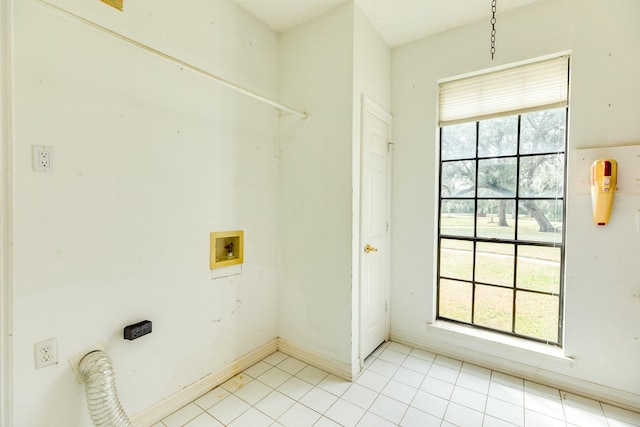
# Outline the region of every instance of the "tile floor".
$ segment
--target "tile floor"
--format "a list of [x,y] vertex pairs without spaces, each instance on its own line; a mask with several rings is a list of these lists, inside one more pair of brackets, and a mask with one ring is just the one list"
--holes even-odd
[[365,369],[352,384],[282,353],[277,352],[172,414],[152,427],[268,427],[328,427],[335,426],[384,427],[388,426],[443,427],[461,426],[509,427],[513,426],[612,427],[640,426],[640,414],[622,409],[456,360],[392,342],[383,344],[366,360]]

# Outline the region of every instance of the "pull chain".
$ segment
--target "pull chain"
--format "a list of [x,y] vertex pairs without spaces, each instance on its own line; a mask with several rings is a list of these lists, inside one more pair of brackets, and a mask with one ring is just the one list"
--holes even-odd
[[492,0],[491,7],[492,13],[491,24],[492,28],[491,35],[491,50],[490,48],[491,57],[492,61],[493,61],[495,53],[495,39],[496,31],[495,26],[496,22],[496,18],[495,16],[497,8],[497,0]]

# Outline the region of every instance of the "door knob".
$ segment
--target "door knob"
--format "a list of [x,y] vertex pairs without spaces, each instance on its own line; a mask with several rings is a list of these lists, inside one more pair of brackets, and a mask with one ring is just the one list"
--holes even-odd
[[364,249],[365,253],[376,252],[378,252],[378,249],[374,247],[373,248],[370,244],[366,244],[365,248]]

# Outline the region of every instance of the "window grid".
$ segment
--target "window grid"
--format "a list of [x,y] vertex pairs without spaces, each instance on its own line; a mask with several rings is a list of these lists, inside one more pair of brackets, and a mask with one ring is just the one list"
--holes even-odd
[[[566,155],[568,108],[564,108],[564,144],[561,150],[546,151],[531,153],[521,153],[522,114],[517,116],[517,134],[516,153],[492,156],[479,156],[480,132],[480,121],[475,121],[475,156],[440,160],[439,181],[438,236],[437,248],[438,252],[437,275],[438,279],[437,300],[437,318],[535,341],[562,346],[564,270],[564,246],[566,211],[565,207],[566,187]],[[547,247],[560,249],[558,293],[518,287],[518,252],[522,246]],[[516,332],[517,308],[518,292],[558,297],[558,327],[556,340],[548,340]],[[533,158],[551,154],[562,155],[564,168],[562,177],[563,189],[561,195],[554,197],[520,197],[520,185],[521,159]],[[561,203],[562,211],[560,241],[549,242],[520,239],[519,232],[520,209],[521,201],[552,201]],[[478,243],[496,243],[513,245],[513,278],[510,286],[476,280]],[[478,285],[512,291],[511,332],[475,323],[476,315],[476,298]],[[480,168],[479,161],[489,159],[509,159],[516,158],[516,181],[514,197],[478,196]],[[478,236],[478,222],[479,202],[483,200],[502,200],[514,202],[514,239]],[[441,276],[442,239],[472,242],[473,248],[471,281],[453,277]],[[471,284],[471,321],[467,322],[442,316],[440,310],[441,289],[440,284],[442,279]],[[442,196],[442,173],[444,164],[462,161],[475,161],[475,185],[473,197]],[[473,201],[473,236],[449,235],[443,232],[441,226],[443,201]],[[440,132],[440,158],[442,159],[442,126]]]

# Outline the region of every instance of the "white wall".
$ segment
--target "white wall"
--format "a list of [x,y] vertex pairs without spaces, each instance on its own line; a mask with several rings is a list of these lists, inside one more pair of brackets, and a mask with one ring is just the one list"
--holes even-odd
[[319,354],[347,366],[351,366],[352,342],[352,301],[351,266],[352,176],[353,31],[353,5],[347,4],[323,16],[280,35],[279,54],[280,79],[279,100],[285,104],[310,111],[311,116],[300,131],[290,140],[280,142],[284,148],[280,153],[280,227],[282,255],[279,309],[279,336],[302,348]]
[[[488,50],[489,30],[486,21],[466,26],[394,49],[392,53],[392,87],[395,136],[392,269],[392,337],[520,375],[639,408],[640,396],[639,339],[640,309],[638,279],[640,275],[640,235],[634,224],[640,201],[638,194],[618,195],[610,225],[602,230],[591,223],[589,195],[579,193],[571,181],[567,193],[566,320],[564,353],[570,360],[494,343],[431,325],[435,316],[435,262],[437,161],[436,124],[437,80],[567,50],[572,50],[569,143],[569,156],[578,148],[635,144],[640,143],[640,85],[636,76],[640,63],[640,28],[636,22],[640,12],[640,2],[633,0],[547,0],[498,16],[496,58],[492,63]],[[569,175],[589,172],[573,170],[569,163]]]
[[362,94],[366,95],[386,108],[390,108],[390,49],[360,9],[351,2],[323,16],[280,35],[280,101],[311,112],[311,118],[304,124],[285,118],[281,119],[280,187],[281,205],[282,271],[280,302],[280,336],[298,348],[319,354],[330,362],[335,360],[346,375],[358,371],[358,309],[359,201],[360,123]]
[[[277,111],[186,70],[43,8],[37,1],[14,1],[13,116],[13,266],[14,426],[90,426],[81,385],[76,383],[66,359],[99,341],[106,341],[116,369],[121,402],[132,416],[277,336],[277,159],[273,158]],[[277,34],[229,1],[191,1],[188,5],[166,0],[127,1],[122,13],[98,1],[56,0],[56,5],[272,98],[277,92]],[[209,231],[245,230],[245,262],[243,274],[213,282],[209,268]],[[58,166],[55,174],[35,174],[31,167],[31,145],[53,145]],[[33,344],[54,337],[58,340],[59,364],[36,371],[33,360]],[[145,319],[153,320],[153,333],[131,342],[122,339],[123,326]]]
[[360,238],[360,202],[361,158],[362,104],[364,95],[385,110],[390,112],[391,106],[391,50],[366,16],[357,5],[354,5],[354,43],[353,62],[354,66],[353,77],[353,155],[352,182],[353,188],[352,211],[357,214],[352,215],[352,263],[353,267],[352,272],[353,291],[352,296],[352,326],[353,334],[352,360],[357,360],[360,355],[358,344],[360,340],[359,332],[360,302],[360,270],[359,266],[360,258],[363,253]]
[[10,363],[11,357],[11,340],[10,335],[12,296],[12,290],[10,284],[10,240],[9,236],[11,227],[10,208],[10,167],[9,142],[10,134],[10,76],[11,65],[9,60],[11,49],[11,18],[9,2],[0,2],[0,379],[0,426],[10,425],[12,401],[11,396],[12,372]]

